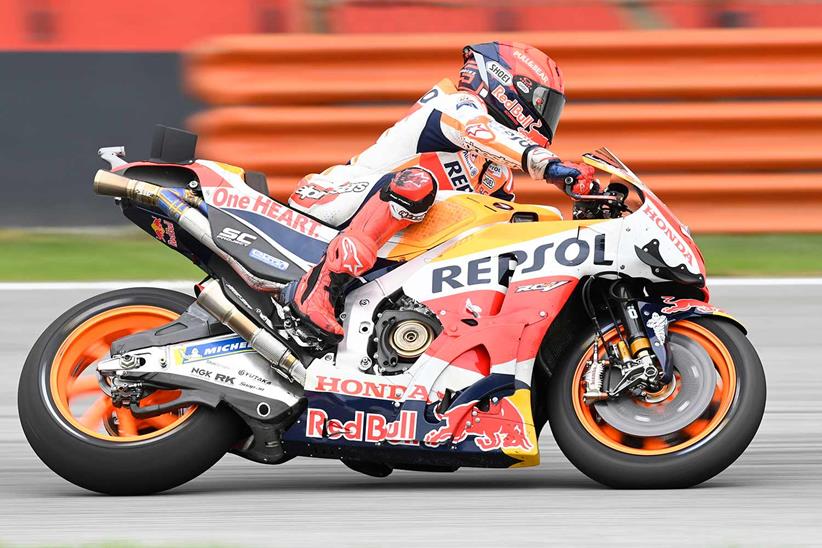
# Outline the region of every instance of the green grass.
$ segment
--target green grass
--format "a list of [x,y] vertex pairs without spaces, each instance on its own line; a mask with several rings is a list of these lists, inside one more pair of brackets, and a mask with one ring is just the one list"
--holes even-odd
[[709,276],[805,276],[822,275],[822,235],[814,234],[764,234],[762,235],[697,235],[696,240],[704,256]]
[[117,230],[110,233],[26,233],[18,231],[0,231],[0,281],[50,281],[107,280],[198,279],[202,277],[202,272],[185,257],[141,232],[125,232]]
[[[195,280],[202,276],[201,272],[184,257],[142,233],[118,230],[107,233],[94,232],[82,233],[61,233],[14,231],[0,231],[0,281],[46,281],[188,279]],[[822,275],[822,235],[701,235],[696,237],[705,257],[709,274],[715,276],[801,276]]]

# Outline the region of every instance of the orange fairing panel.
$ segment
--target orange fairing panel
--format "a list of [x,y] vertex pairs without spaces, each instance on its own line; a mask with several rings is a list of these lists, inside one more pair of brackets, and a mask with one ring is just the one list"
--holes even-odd
[[435,203],[422,222],[412,225],[390,240],[389,246],[393,245],[385,256],[392,260],[408,260],[448,240],[473,227],[485,226],[496,223],[509,223],[514,213],[530,213],[536,215],[537,221],[562,221],[562,216],[556,209],[546,206],[517,204],[478,194],[459,193]]

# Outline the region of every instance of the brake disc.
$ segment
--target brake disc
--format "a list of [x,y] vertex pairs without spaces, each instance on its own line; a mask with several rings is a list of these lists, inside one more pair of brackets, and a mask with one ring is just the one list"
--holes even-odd
[[[661,436],[678,431],[692,423],[702,415],[711,402],[716,388],[717,374],[713,362],[705,349],[691,339],[677,333],[670,333],[669,349],[675,375],[679,390],[668,399],[654,404],[654,398],[637,398],[626,395],[613,400],[597,402],[594,407],[604,421],[618,430],[627,434],[644,437]],[[612,367],[609,371],[611,386],[622,377],[618,369]]]

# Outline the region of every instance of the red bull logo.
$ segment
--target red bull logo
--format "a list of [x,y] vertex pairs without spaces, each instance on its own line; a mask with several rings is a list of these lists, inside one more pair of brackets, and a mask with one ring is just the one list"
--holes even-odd
[[665,304],[670,305],[661,309],[661,313],[670,314],[684,312],[694,309],[699,312],[707,314],[713,313],[721,310],[717,307],[696,299],[676,299],[670,296],[667,296],[662,299]]
[[173,223],[154,216],[151,225],[151,227],[157,240],[165,243],[172,247],[177,247],[176,236]]
[[352,420],[346,421],[330,418],[324,409],[309,408],[307,413],[306,436],[310,438],[319,438],[326,437],[333,440],[342,438],[351,441],[379,442],[386,441],[393,444],[400,443],[413,443],[416,437],[417,414],[413,411],[402,411],[396,421],[389,421],[381,414],[356,411]]
[[444,421],[443,425],[427,433],[424,438],[425,445],[433,446],[448,442],[459,443],[472,436],[477,447],[483,451],[511,448],[519,448],[527,451],[533,448],[527,436],[524,420],[519,410],[508,398],[492,401],[488,410],[483,411],[476,407],[477,401],[464,404],[448,410],[444,414],[434,413],[437,419]]

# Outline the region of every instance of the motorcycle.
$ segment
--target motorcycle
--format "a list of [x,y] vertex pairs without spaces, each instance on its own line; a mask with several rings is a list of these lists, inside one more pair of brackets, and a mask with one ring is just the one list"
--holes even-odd
[[114,198],[126,217],[153,237],[193,261],[206,275],[191,295],[158,288],[133,288],[100,294],[71,308],[46,329],[28,355],[19,385],[19,414],[27,440],[44,463],[65,479],[89,490],[111,494],[146,494],[173,488],[205,472],[227,452],[261,463],[278,465],[296,457],[338,459],[357,472],[383,478],[396,469],[452,473],[461,467],[525,467],[539,464],[539,434],[547,423],[564,455],[589,478],[615,488],[677,488],[700,484],[730,466],[752,441],[763,415],[766,391],[763,368],[742,324],[710,302],[703,259],[687,228],[621,160],[605,148],[582,157],[599,172],[602,191],[585,197],[566,190],[573,202],[573,220],[564,220],[554,207],[513,203],[474,193],[441,192],[425,220],[404,230],[382,247],[376,268],[348,286],[338,313],[346,334],[336,345],[316,338],[292,314],[283,289],[317,263],[337,230],[270,197],[263,175],[219,162],[195,159],[196,135],[159,125],[148,161],[126,162],[122,146],[99,150],[111,167],[95,174],[94,192]]

